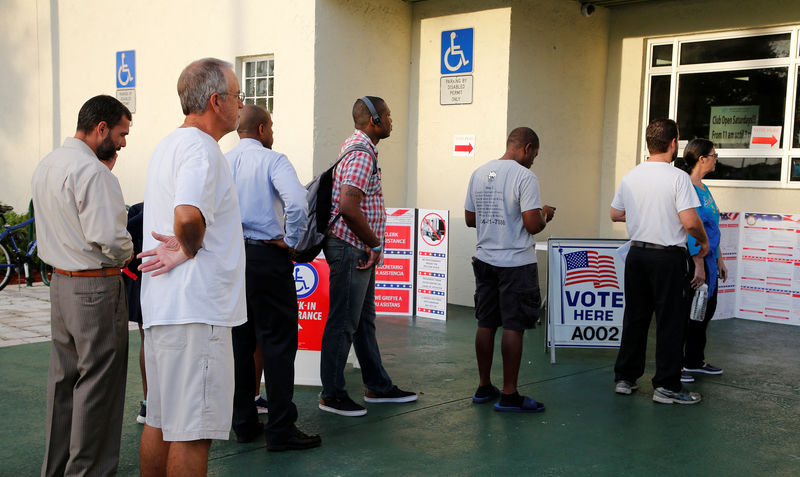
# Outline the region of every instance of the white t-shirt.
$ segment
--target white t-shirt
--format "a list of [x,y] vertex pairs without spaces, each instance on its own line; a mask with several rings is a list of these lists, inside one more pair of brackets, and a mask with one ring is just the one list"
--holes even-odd
[[534,173],[513,160],[493,160],[478,168],[471,176],[465,202],[465,210],[475,212],[478,242],[475,258],[492,265],[502,267],[514,267],[536,263],[533,236],[526,231],[522,218],[522,212],[542,208],[539,196],[539,183]]
[[627,230],[631,240],[646,242],[667,246],[685,246],[688,235],[679,218],[679,212],[700,206],[700,202],[687,173],[667,163],[646,161],[635,167],[624,176],[611,204],[613,208],[625,212]]
[[152,155],[146,178],[143,225],[143,250],[150,250],[160,244],[152,237],[151,231],[174,237],[174,209],[179,205],[189,205],[199,208],[205,220],[206,229],[201,247],[196,256],[164,274],[154,278],[150,273],[143,274],[141,297],[143,327],[195,323],[232,327],[244,323],[246,319],[245,290],[245,262],[244,245],[237,194],[229,167],[216,141],[210,136],[196,128],[179,128],[160,142]]

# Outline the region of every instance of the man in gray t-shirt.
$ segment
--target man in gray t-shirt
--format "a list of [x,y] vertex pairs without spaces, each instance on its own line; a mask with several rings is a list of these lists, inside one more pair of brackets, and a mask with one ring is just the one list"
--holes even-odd
[[[473,265],[476,281],[475,307],[478,324],[475,342],[480,383],[472,400],[476,403],[484,403],[500,397],[494,407],[497,411],[540,412],[545,409],[544,404],[519,394],[517,388],[524,330],[535,326],[541,300],[538,283],[538,272],[532,235],[541,231],[553,217],[554,207],[540,205],[538,178],[529,170],[539,150],[539,138],[531,128],[521,127],[510,132],[505,153],[500,159],[491,161],[475,170],[470,180],[465,203],[465,225],[477,228],[478,243]],[[491,382],[490,375],[496,330],[501,325],[504,329],[502,337],[504,383],[502,394]]]

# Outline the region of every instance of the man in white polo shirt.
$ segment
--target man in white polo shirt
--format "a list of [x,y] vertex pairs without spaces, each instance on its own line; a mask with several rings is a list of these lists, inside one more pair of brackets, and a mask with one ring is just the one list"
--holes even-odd
[[152,155],[146,178],[143,226],[143,257],[152,257],[139,267],[143,272],[141,300],[145,343],[146,372],[148,377],[148,409],[140,447],[140,468],[143,476],[165,475],[168,468],[171,475],[206,475],[210,439],[228,440],[231,424],[234,382],[231,328],[246,322],[244,286],[245,256],[237,192],[227,163],[216,141],[236,128],[243,103],[237,79],[229,64],[211,57],[191,63],[183,70],[178,81],[178,92],[185,117],[185,123],[160,142]]
[[654,311],[656,316],[656,372],[652,379],[654,390],[653,401],[668,404],[693,404],[701,401],[701,394],[685,391],[680,382],[683,338],[687,308],[688,275],[687,232],[693,236],[701,247],[700,255],[704,257],[709,248],[707,237],[696,210],[700,204],[688,174],[670,164],[677,156],[679,135],[677,124],[669,119],[655,119],[646,128],[646,142],[651,156],[624,176],[611,204],[610,217],[613,222],[625,222],[631,241],[631,247],[625,263],[625,305],[621,344],[615,366],[615,392],[628,395],[638,388],[635,381],[644,374],[647,337],[651,318]]

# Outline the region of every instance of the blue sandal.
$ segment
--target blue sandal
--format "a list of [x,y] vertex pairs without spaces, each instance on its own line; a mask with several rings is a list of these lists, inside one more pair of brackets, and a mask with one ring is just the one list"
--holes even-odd
[[519,406],[503,406],[498,402],[494,404],[494,409],[499,412],[529,412],[533,413],[542,412],[546,409],[544,403],[538,402],[529,397],[523,397],[523,403]]
[[500,395],[500,390],[494,385],[490,394],[483,396],[478,396],[477,391],[472,397],[472,403],[485,403],[492,400],[497,399]]

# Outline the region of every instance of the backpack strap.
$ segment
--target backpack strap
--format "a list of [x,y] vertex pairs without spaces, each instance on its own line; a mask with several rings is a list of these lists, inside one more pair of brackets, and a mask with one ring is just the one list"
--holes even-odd
[[[377,157],[370,148],[359,143],[355,143],[344,150],[339,156],[334,164],[330,167],[331,175],[335,172],[335,169],[346,156],[354,152],[365,152],[372,158],[373,166],[372,174],[374,175],[378,171],[377,162]],[[327,236],[330,231],[342,215],[340,210],[334,218],[330,222],[324,231],[324,235]]]
[[334,168],[348,155],[355,152],[363,152],[368,154],[371,158],[373,162],[373,167],[372,174],[378,173],[377,161],[377,157],[370,148],[364,145],[359,143],[355,143],[344,150],[339,156],[336,162],[331,166]]

